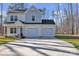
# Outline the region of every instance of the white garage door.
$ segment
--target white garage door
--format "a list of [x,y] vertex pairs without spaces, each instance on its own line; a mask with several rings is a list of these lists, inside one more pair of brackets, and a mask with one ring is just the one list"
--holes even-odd
[[41,36],[48,37],[53,37],[54,35],[54,29],[52,28],[42,28],[41,27],[40,32],[38,28],[29,28],[27,29],[23,29],[23,35],[27,37],[37,37]]
[[52,28],[42,28],[41,31],[42,36],[52,37],[54,33]]
[[29,29],[24,29],[23,34],[25,35],[23,36],[30,37],[34,37],[39,36],[39,29],[35,28],[27,28]]

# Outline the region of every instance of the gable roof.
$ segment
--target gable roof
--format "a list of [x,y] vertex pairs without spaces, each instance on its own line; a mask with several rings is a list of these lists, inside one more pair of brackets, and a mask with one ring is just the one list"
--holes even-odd
[[8,13],[15,13],[24,12],[28,9],[15,9],[13,10],[8,10],[7,14]]
[[25,11],[25,13],[30,12],[28,11],[33,10],[34,12],[34,10],[40,12],[38,13],[42,13],[44,11],[41,9],[36,8],[33,4],[31,7],[27,9],[27,11]]
[[9,10],[8,9],[7,14],[10,13],[22,13],[27,12],[32,9],[37,10],[40,12],[43,12],[43,9],[39,9],[37,8],[33,5],[29,8],[19,9],[15,9]]

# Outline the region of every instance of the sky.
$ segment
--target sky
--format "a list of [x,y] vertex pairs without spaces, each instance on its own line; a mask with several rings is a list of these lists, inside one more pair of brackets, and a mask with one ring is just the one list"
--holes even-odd
[[[46,18],[52,18],[52,11],[55,11],[56,13],[57,7],[58,4],[56,3],[26,3],[24,4],[25,8],[29,8],[32,4],[33,5],[37,8],[40,9],[46,8]],[[68,8],[67,4],[68,5],[69,4],[65,3],[61,3],[60,6],[60,10],[62,15],[63,14],[64,6],[67,10]],[[5,16],[7,11],[8,9],[8,5],[9,7],[10,3],[4,3],[3,6],[3,12]],[[74,8],[75,9],[74,3],[73,5],[73,9],[75,12]],[[0,7],[1,8],[1,5]],[[1,10],[2,9],[0,9],[0,10]]]
[[[47,18],[51,16],[52,15],[52,11],[57,9],[57,4],[53,3],[25,3],[24,7],[25,6],[27,8],[28,8],[32,5],[33,5],[37,8],[41,9],[46,8],[46,13],[47,17],[46,15]],[[6,13],[9,5],[11,4],[7,3],[4,3],[3,5],[3,9],[4,13]],[[62,9],[62,6],[61,7]]]

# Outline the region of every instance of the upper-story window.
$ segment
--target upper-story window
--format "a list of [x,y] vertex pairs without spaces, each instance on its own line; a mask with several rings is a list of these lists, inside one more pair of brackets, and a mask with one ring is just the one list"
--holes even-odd
[[13,16],[10,16],[10,21],[13,21]]
[[35,21],[35,17],[36,16],[32,15],[32,21]]
[[15,21],[17,21],[17,16],[14,16]]
[[15,16],[11,15],[10,17],[10,21],[17,21],[17,16]]

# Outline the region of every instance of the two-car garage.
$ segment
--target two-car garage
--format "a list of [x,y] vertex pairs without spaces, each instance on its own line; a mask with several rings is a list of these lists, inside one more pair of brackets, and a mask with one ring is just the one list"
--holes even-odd
[[55,30],[52,28],[25,28],[27,29],[23,29],[23,35],[27,37],[53,37],[55,33]]
[[25,23],[25,26],[23,28],[23,35],[26,37],[54,37],[55,35],[55,31],[56,27],[54,21],[52,20],[42,20],[42,23]]

